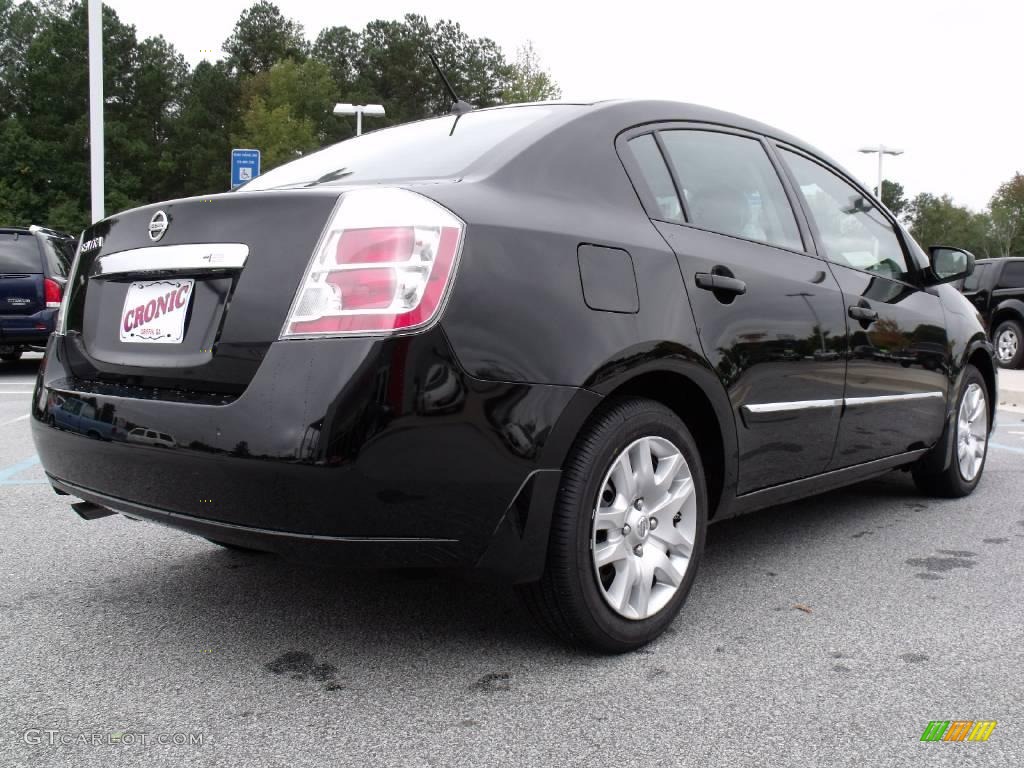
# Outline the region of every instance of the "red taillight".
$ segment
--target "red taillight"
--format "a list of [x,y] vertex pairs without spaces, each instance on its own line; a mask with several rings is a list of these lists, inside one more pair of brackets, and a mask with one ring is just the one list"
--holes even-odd
[[44,297],[47,308],[59,308],[61,304],[62,294],[62,288],[60,284],[49,278],[44,278]]
[[360,333],[386,333],[424,327],[437,317],[453,277],[465,225],[446,209],[416,193],[398,189],[378,188],[346,192],[325,232],[298,291],[281,336],[287,337]]
[[388,227],[386,228],[356,229],[343,231],[338,241],[336,253],[336,263],[341,264],[384,262],[407,262],[413,253],[415,229],[407,227]]

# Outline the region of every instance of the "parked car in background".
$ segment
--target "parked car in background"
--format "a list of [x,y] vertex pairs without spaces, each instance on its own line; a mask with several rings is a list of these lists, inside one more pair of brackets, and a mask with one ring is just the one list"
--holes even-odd
[[58,395],[52,398],[49,413],[51,426],[84,435],[91,438],[104,440],[125,439],[125,431],[111,422],[100,419],[95,404],[77,397]]
[[1024,257],[977,260],[974,273],[958,283],[961,290],[981,314],[994,345],[996,361],[1001,366],[1007,368],[1021,368],[1024,363],[1024,291]]
[[70,236],[56,231],[33,226],[28,228],[0,228],[0,361],[17,361],[28,348],[44,348],[48,337],[53,331],[56,316],[66,284],[68,269],[74,256],[76,240]]
[[125,438],[127,442],[157,447],[172,448],[175,446],[174,440],[168,434],[159,432],[154,430],[138,427],[130,430],[127,434]]
[[[538,622],[572,644],[616,652],[637,648],[660,634],[678,613],[695,578],[708,523],[901,469],[909,470],[923,493],[962,498],[982,477],[997,391],[992,346],[974,309],[950,283],[972,273],[973,255],[941,246],[926,254],[872,194],[833,161],[798,139],[750,119],[689,104],[622,102],[502,106],[377,130],[278,167],[231,194],[170,201],[115,214],[87,229],[61,315],[38,379],[31,424],[41,462],[54,489],[85,500],[74,509],[89,519],[117,512],[179,528],[219,543],[352,567],[465,567],[517,585]],[[132,425],[126,442],[89,441],[49,424],[49,393],[88,397],[112,422]]]

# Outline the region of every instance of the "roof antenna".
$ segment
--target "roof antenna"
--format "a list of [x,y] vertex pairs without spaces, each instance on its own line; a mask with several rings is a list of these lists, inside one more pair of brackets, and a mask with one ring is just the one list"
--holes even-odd
[[460,99],[453,87],[440,66],[433,52],[427,52],[433,66],[440,77],[448,93],[454,101],[450,110],[450,114],[461,115],[469,112],[474,109],[473,105]]

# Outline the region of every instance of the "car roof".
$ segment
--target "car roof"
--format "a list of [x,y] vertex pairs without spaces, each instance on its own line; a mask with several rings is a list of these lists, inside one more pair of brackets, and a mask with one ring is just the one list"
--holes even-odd
[[69,239],[73,239],[73,236],[64,232],[34,225],[27,227],[4,227],[0,226],[0,233],[5,234],[33,234],[37,233],[49,236]]

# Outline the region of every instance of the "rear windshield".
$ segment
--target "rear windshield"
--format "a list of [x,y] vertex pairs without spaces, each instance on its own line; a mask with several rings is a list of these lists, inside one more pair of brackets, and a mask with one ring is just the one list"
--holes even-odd
[[375,131],[334,145],[270,171],[239,189],[250,191],[301,185],[365,179],[381,180],[401,178],[454,178],[490,150],[558,109],[566,109],[565,104],[496,109],[431,119]]
[[29,233],[0,233],[0,274],[19,273],[42,273],[42,266],[40,252],[35,236]]

